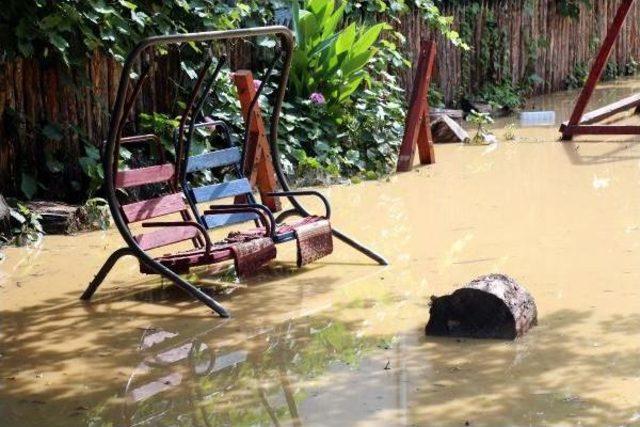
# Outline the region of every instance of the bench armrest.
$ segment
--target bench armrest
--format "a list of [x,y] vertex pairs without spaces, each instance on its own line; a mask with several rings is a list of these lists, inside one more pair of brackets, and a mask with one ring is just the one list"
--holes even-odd
[[264,225],[266,230],[265,237],[269,237],[274,238],[276,232],[275,228],[276,224],[272,214],[268,208],[259,204],[233,204],[231,205],[211,205],[209,210],[205,211],[203,215],[218,215],[232,213],[237,213],[250,212],[255,214],[260,218],[260,222]]
[[273,197],[284,196],[292,197],[299,196],[313,196],[319,198],[322,202],[325,208],[325,214],[323,218],[330,219],[331,213],[331,209],[330,204],[327,198],[319,192],[311,190],[302,190],[300,191],[294,191],[276,192],[264,193],[268,196],[275,196]]

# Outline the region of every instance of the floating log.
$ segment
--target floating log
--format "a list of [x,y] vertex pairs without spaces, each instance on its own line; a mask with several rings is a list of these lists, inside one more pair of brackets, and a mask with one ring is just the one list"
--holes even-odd
[[431,131],[435,143],[444,143],[467,142],[469,141],[469,134],[457,123],[446,114],[442,114],[433,121],[431,123]]
[[477,278],[464,287],[457,290],[452,294],[440,297],[432,297],[430,307],[430,317],[425,329],[426,336],[442,336],[503,339],[512,340],[525,334],[529,329],[537,324],[537,309],[533,297],[520,285],[510,277],[500,274],[492,274]]

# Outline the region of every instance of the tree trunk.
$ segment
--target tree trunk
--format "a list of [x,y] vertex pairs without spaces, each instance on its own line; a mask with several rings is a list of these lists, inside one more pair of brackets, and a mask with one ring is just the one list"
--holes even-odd
[[425,329],[426,335],[480,338],[507,339],[512,340],[525,334],[529,329],[537,324],[537,310],[534,299],[524,288],[508,276],[500,274],[492,274],[477,278],[464,287],[457,290],[452,294],[441,297],[432,297],[430,309],[430,317]]

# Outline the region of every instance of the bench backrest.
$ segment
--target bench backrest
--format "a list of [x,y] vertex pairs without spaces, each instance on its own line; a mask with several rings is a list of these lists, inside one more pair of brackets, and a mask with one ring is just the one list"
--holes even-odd
[[[199,214],[197,205],[204,203],[211,205],[218,200],[234,197],[246,197],[250,203],[255,202],[249,180],[240,175],[241,153],[238,147],[231,147],[188,157],[186,167],[186,178],[183,184],[185,192],[200,223],[209,229],[256,220],[256,215],[252,213],[233,213],[222,215],[208,216]],[[195,172],[212,171],[225,167],[230,167],[235,178],[221,183],[201,186],[193,186],[191,178]],[[195,125],[199,127],[215,128],[226,125],[220,122],[205,122]]]
[[[166,184],[170,190],[169,194],[120,205],[120,210],[127,224],[137,223],[171,214],[180,213],[185,221],[189,219],[188,206],[185,201],[182,193],[177,191],[173,186],[173,182],[175,174],[175,168],[173,164],[165,162],[160,164],[119,171],[116,173],[115,184],[116,189],[127,189],[157,184]],[[137,235],[133,237],[143,250],[149,250],[196,238],[199,231],[193,227],[165,227]],[[160,146],[159,139],[154,135],[143,135],[141,136],[125,137],[121,139],[121,144],[134,143],[154,143]]]

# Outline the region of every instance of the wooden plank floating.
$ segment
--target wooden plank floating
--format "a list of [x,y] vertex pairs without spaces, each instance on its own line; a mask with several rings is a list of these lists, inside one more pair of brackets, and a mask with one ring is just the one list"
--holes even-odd
[[159,197],[122,206],[122,211],[128,223],[132,223],[179,212],[187,209],[181,192]]
[[436,119],[441,116],[445,115],[452,119],[456,121],[462,121],[464,117],[464,113],[463,110],[457,109],[435,108],[430,108],[429,114],[431,118]]
[[209,169],[217,168],[236,164],[240,162],[241,156],[239,149],[236,146],[231,148],[223,149],[208,153],[189,157],[188,161],[187,172],[189,173]]
[[169,181],[173,176],[175,170],[173,164],[163,164],[160,165],[145,167],[130,170],[118,171],[116,178],[116,188],[127,188],[156,183]]
[[434,142],[437,143],[445,143],[468,142],[470,138],[468,133],[456,122],[447,115],[443,114],[431,122],[431,130]]
[[610,117],[621,112],[640,106],[640,93],[623,99],[603,107],[584,114],[579,124],[592,124]]
[[534,299],[525,289],[510,277],[500,274],[492,274],[477,278],[464,287],[457,290],[452,294],[439,297],[432,297],[430,308],[430,317],[425,329],[425,335],[480,338],[507,339],[511,340],[523,335],[532,327],[537,324],[537,309]]

